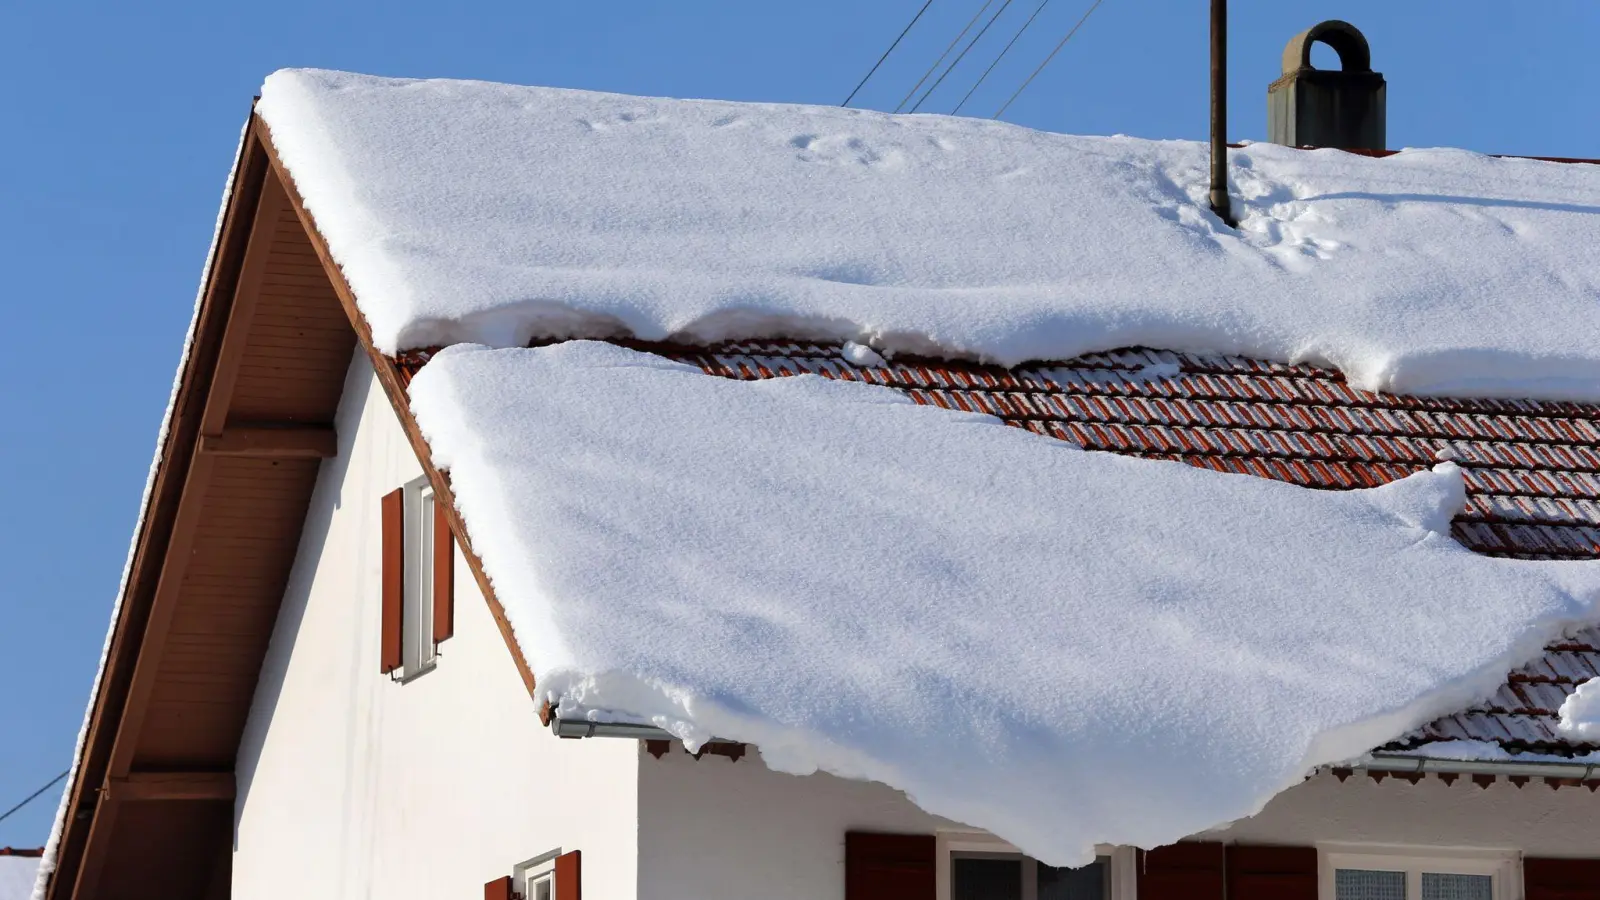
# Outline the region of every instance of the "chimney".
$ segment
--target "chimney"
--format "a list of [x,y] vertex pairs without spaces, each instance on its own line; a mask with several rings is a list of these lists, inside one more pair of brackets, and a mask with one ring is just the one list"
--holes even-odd
[[[1268,87],[1270,142],[1297,147],[1323,147],[1358,150],[1386,150],[1386,83],[1382,75],[1372,70],[1370,48],[1365,37],[1355,26],[1333,19],[1317,25],[1291,39],[1283,54],[1283,75]],[[1311,65],[1311,47],[1319,41],[1335,49],[1341,62],[1339,71],[1317,69]]]

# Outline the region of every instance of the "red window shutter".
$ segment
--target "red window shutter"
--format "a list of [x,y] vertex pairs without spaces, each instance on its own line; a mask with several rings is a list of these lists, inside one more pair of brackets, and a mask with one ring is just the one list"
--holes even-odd
[[581,852],[576,850],[558,856],[554,862],[555,896],[554,900],[582,900],[581,885]]
[[1528,858],[1523,861],[1525,900],[1600,900],[1600,859],[1552,859]]
[[516,895],[514,891],[512,876],[505,876],[486,883],[484,887],[484,900],[512,900]]
[[1139,853],[1137,879],[1137,897],[1141,900],[1224,900],[1225,849],[1221,843],[1181,843]]
[[859,832],[849,832],[845,839],[845,900],[934,900],[936,893],[936,838],[931,835],[905,835]]
[[433,637],[436,644],[453,636],[453,612],[454,608],[453,583],[454,542],[447,514],[444,507],[445,499],[436,494],[434,505],[433,590]]
[[403,490],[397,489],[383,497],[381,505],[381,595],[381,671],[386,674],[400,668],[403,662],[402,642],[404,581],[404,507]]
[[1315,848],[1301,847],[1246,846],[1233,845],[1226,849],[1226,880],[1228,900],[1318,900],[1318,857]]

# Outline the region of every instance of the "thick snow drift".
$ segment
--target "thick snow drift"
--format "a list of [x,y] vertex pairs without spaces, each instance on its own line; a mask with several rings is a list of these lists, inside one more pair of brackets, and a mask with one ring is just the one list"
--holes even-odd
[[1465,500],[1460,472],[1450,462],[1376,490],[1336,493],[1081,450],[980,416],[920,406],[892,390],[807,376],[743,383],[600,342],[576,342],[540,349],[447,348],[411,384],[411,404],[439,465],[448,469],[467,528],[545,694],[567,716],[654,722],[693,743],[714,736],[754,743],[773,768],[801,773],[817,768],[901,787],[924,809],[990,830],[1051,864],[1084,863],[1096,842],[1156,846],[1251,813],[1318,764],[1352,758],[1489,693],[1566,625],[1595,616],[1600,563],[1538,563],[1477,557],[1448,537],[1448,521]]
[[1563,734],[1576,741],[1593,743],[1600,742],[1600,678],[1579,685],[1574,693],[1568,696],[1559,710],[1560,722],[1558,727]]
[[325,71],[283,70],[266,79],[258,110],[384,351],[461,342],[520,347],[531,337],[629,332],[640,337],[824,337],[978,355],[1005,364],[1136,345],[1334,364],[1361,387],[1401,392],[1600,399],[1600,166],[1495,159],[1455,150],[1410,151],[1386,160],[1258,145],[1231,154],[1240,232],[1229,231],[1205,209],[1206,149],[1201,143],[1061,136],[988,121],[813,107],[658,99],[472,82],[392,80]]

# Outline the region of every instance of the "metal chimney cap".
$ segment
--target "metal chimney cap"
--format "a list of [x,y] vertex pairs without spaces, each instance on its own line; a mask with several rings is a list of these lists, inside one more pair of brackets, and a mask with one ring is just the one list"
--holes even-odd
[[1311,62],[1311,46],[1319,41],[1331,46],[1339,55],[1342,71],[1355,73],[1372,71],[1370,46],[1362,32],[1354,26],[1341,20],[1329,20],[1316,25],[1291,39],[1285,49],[1282,60],[1283,74],[1289,75],[1301,70],[1314,69]]

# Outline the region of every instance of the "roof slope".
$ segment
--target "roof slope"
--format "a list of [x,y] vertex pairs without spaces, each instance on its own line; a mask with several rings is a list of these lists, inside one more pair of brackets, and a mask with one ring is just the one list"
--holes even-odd
[[405,80],[291,69],[267,78],[258,110],[384,352],[461,342],[520,347],[532,336],[873,338],[890,349],[973,355],[1006,364],[1139,345],[1329,363],[1361,387],[1407,393],[1600,398],[1600,214],[1600,167],[1484,157],[1455,150],[1408,151],[1386,159],[1254,145],[1230,154],[1240,231],[1227,230],[1207,209],[1204,144],[1056,135],[983,120],[815,107],[660,99],[474,82]]
[[[1427,468],[1440,458],[1454,459],[1464,471],[1469,502],[1451,523],[1452,536],[1479,554],[1524,559],[1600,559],[1600,406],[1556,402],[1414,398],[1352,389],[1339,373],[1306,365],[1290,366],[1234,357],[1131,349],[1014,369],[925,358],[849,360],[840,345],[763,340],[706,347],[664,344],[637,346],[726,378],[749,380],[810,374],[895,388],[919,403],[992,415],[1012,425],[1085,447],[1335,490],[1375,487]],[[1558,710],[1577,685],[1600,676],[1600,630],[1588,627],[1551,644],[1542,658],[1512,672],[1507,684],[1481,703],[1427,725],[1400,745],[1423,748],[1430,741],[1487,741],[1513,752],[1566,755],[1594,750],[1597,745],[1571,741],[1557,732]]]
[[[696,365],[599,342],[571,342],[534,349],[445,348],[412,378],[410,404],[541,687],[562,718],[652,722],[694,743],[714,736],[756,744],[769,766],[879,780],[904,790],[925,809],[993,832],[1054,865],[1080,863],[1098,842],[1156,846],[1252,813],[1315,766],[1347,761],[1484,696],[1567,628],[1593,621],[1600,598],[1600,563],[1484,558],[1450,540],[1451,517],[1468,504],[1463,471],[1450,462],[1428,470],[1435,435],[1296,434],[1319,410],[1256,386],[1254,400],[1276,399],[1281,415],[1192,398],[1191,383],[1250,391],[1252,380],[1317,383],[1316,372],[1158,354],[1010,371],[968,365],[878,361],[863,347],[722,348],[722,352],[661,348]],[[1389,480],[1366,465],[1411,477],[1363,491],[1325,491],[1080,449],[1042,435],[1083,432],[1126,441],[1142,429],[1124,419],[1162,409],[1168,422],[1187,410],[1194,422],[1144,428],[1154,455],[1193,455],[1228,466],[1347,471],[1356,482]],[[1325,405],[1328,416],[1393,422],[1391,397]],[[1529,449],[1504,440],[1475,442],[1461,430],[1452,439],[1477,458]],[[1482,407],[1461,403],[1430,417],[1483,423]],[[1382,445],[1411,446],[1421,465],[1383,456]],[[1011,416],[1036,434],[961,409]],[[1190,363],[1244,378],[1183,374]],[[1077,403],[1100,407],[1100,423],[1070,411]],[[852,373],[853,386],[802,372]]]

